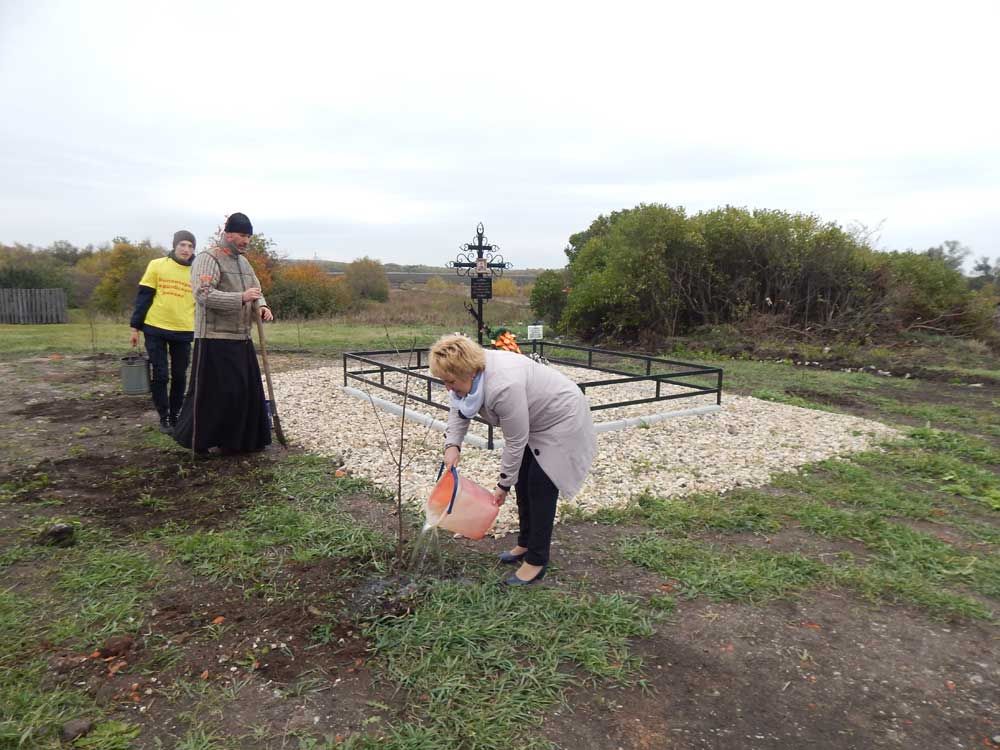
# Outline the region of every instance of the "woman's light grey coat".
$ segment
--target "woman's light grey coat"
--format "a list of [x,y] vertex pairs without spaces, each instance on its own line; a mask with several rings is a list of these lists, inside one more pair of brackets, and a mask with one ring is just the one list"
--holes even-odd
[[[477,414],[487,422],[502,429],[505,444],[502,455],[498,484],[508,487],[516,484],[524,450],[529,445],[537,461],[564,497],[571,497],[579,490],[591,466],[596,448],[594,429],[587,400],[577,385],[560,372],[517,353],[487,350],[483,384],[485,390],[483,406]],[[449,413],[445,444],[461,445],[471,423],[453,407]]]

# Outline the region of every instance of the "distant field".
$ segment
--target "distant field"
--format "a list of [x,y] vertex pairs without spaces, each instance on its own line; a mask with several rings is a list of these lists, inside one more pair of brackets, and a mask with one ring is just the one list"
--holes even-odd
[[[458,289],[439,292],[393,289],[388,302],[369,305],[363,309],[331,318],[301,321],[282,319],[280,310],[274,310],[278,320],[265,328],[269,345],[277,349],[310,349],[320,351],[336,351],[364,348],[386,348],[388,333],[397,346],[427,345],[445,332],[460,331],[475,335],[474,321],[463,305],[470,300]],[[91,324],[83,310],[70,310],[70,323],[43,325],[0,325],[0,356],[60,353],[126,353],[129,348],[129,326],[124,316],[118,320],[99,317]],[[528,302],[520,297],[487,301],[485,308],[486,322],[492,326],[508,326],[523,338],[528,324],[533,322]]]

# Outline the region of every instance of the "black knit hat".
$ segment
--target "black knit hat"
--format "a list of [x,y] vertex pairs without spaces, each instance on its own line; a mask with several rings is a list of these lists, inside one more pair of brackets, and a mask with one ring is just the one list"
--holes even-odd
[[239,233],[253,235],[253,230],[252,225],[249,219],[245,214],[237,212],[228,216],[224,229],[225,232]]
[[196,247],[196,240],[194,234],[187,230],[181,230],[174,232],[172,249],[176,249],[179,243],[186,240],[192,243],[192,247]]

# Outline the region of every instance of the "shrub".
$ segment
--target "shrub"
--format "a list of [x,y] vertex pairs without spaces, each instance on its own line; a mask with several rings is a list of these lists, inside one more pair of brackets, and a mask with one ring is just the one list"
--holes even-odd
[[383,302],[388,300],[389,294],[388,278],[380,261],[366,257],[355,260],[348,265],[345,271],[345,280],[357,298]]
[[515,297],[519,295],[518,285],[513,280],[505,278],[502,278],[493,280],[492,289],[494,297]]
[[319,264],[312,262],[289,263],[285,262],[276,274],[268,300],[277,313],[286,318],[310,318],[331,315],[349,309],[353,300],[353,295],[344,280],[332,277]]
[[70,292],[72,288],[72,282],[68,265],[49,254],[26,247],[20,246],[8,247],[0,245],[0,288],[40,289],[45,288],[62,288]]
[[99,255],[95,265],[103,270],[99,280],[90,296],[90,304],[96,311],[111,315],[123,314],[130,309],[135,298],[139,282],[149,262],[154,259],[162,257],[168,252],[161,247],[154,246],[147,240],[137,243],[131,243],[126,237],[116,237],[110,250]]
[[450,289],[451,285],[439,276],[432,276],[426,281],[425,286],[426,290],[432,292],[442,292]]
[[942,258],[922,253],[906,252],[893,252],[882,256],[882,266],[885,272],[881,279],[885,287],[881,290],[885,297],[886,311],[903,325],[917,324],[921,321],[937,321],[943,324],[950,318],[955,322],[962,317],[971,297],[965,278]]
[[253,234],[246,251],[246,259],[250,262],[261,285],[261,290],[265,296],[271,292],[275,275],[280,267],[282,262],[280,255],[275,248],[276,242],[261,234]]
[[563,271],[545,270],[537,277],[530,293],[530,305],[536,316],[552,325],[557,325],[562,316],[565,307],[567,295],[567,273]]
[[865,334],[880,328],[899,329],[933,325],[934,330],[967,333],[986,330],[986,303],[974,299],[963,276],[944,259],[932,253],[875,253],[863,238],[812,215],[726,207],[687,216],[683,208],[652,203],[597,218],[586,231],[572,235],[567,251],[572,288],[562,309],[554,275],[541,275],[531,301],[536,312],[549,320],[561,309],[560,324],[567,331],[588,340],[606,337],[655,345],[659,340],[698,328],[768,317],[785,326],[822,327]]

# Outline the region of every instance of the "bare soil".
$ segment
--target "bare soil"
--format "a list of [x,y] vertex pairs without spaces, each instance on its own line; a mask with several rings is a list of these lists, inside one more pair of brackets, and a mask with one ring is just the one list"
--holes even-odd
[[[815,590],[793,599],[758,606],[687,600],[632,647],[643,660],[644,687],[582,686],[570,690],[565,704],[546,718],[542,732],[556,747],[594,750],[682,748],[993,748],[1000,731],[998,632],[993,624],[933,621],[920,611],[900,606],[872,606],[842,591]],[[379,680],[357,618],[373,608],[402,613],[408,605],[397,596],[401,582],[327,562],[284,565],[274,587],[259,592],[202,578],[180,563],[169,563],[139,637],[122,653],[110,657],[60,650],[55,644],[36,644],[51,661],[51,686],[81,684],[116,714],[142,726],[138,748],[173,747],[186,716],[205,709],[211,689],[239,694],[213,721],[245,748],[270,747],[273,739],[297,731],[337,738],[401,718],[406,697]],[[0,549],[22,538],[25,530],[56,514],[72,514],[115,533],[142,541],[150,555],[161,552],[143,533],[174,522],[195,529],[222,528],[248,501],[230,492],[234,481],[254,472],[264,484],[283,452],[275,450],[250,458],[220,458],[204,462],[193,476],[186,456],[150,444],[147,436],[157,422],[147,398],[119,395],[115,359],[59,357],[0,362],[7,386],[0,396],[0,483],[27,488],[0,508]],[[553,567],[544,584],[558,589],[621,592],[644,598],[673,591],[670,579],[621,563],[612,555],[614,541],[639,529],[570,522],[556,529]],[[745,543],[808,553],[864,552],[860,545],[827,543],[790,529],[770,537],[747,535]],[[395,523],[390,506],[357,494],[345,502],[355,517],[382,528]],[[456,555],[494,553],[514,544],[510,538],[473,543],[463,539],[450,542]],[[44,587],[28,563],[9,568],[4,586]],[[953,403],[954,397],[930,386],[919,391],[926,403]],[[861,403],[837,404],[878,419]],[[295,357],[286,355],[281,366],[293,366]]]

